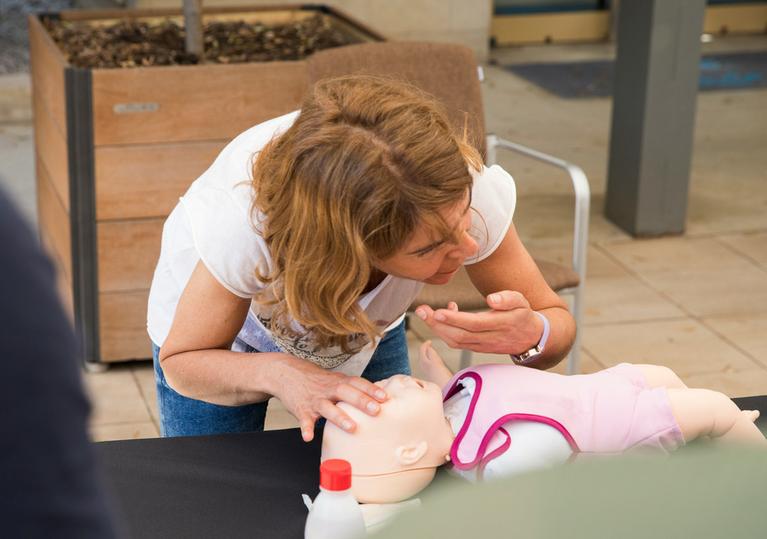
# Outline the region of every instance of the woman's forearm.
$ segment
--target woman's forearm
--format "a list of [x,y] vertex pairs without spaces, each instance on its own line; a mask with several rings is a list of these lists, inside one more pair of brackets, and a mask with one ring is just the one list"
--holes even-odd
[[163,359],[161,363],[167,383],[177,392],[185,396],[210,403],[228,406],[238,406],[267,400],[275,394],[276,383],[284,366],[296,358],[280,353],[248,353],[217,349],[209,349],[179,353]]
[[542,354],[528,365],[540,369],[548,369],[556,365],[567,356],[574,342],[576,329],[574,319],[568,310],[560,307],[551,307],[537,311],[548,319],[550,326],[550,333]]

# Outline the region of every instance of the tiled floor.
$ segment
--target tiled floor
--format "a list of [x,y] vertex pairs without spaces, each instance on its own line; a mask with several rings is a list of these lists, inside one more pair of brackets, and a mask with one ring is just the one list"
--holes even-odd
[[[611,107],[610,99],[562,100],[493,65],[486,67],[485,99],[488,130],[579,164],[588,175],[593,194],[583,339],[582,370],[586,373],[625,361],[658,363],[672,367],[688,384],[716,388],[732,396],[767,394],[767,90],[743,90],[699,94],[687,229],[684,236],[636,241],[602,217]],[[566,179],[537,164],[500,156],[500,161],[516,178],[519,196],[515,222],[525,243],[535,256],[565,261],[568,257],[573,205]],[[97,440],[158,436],[151,365],[145,364],[115,366],[105,373],[85,375],[94,404],[92,436]],[[0,179],[33,218],[34,190],[32,181],[31,130],[23,80],[0,80]],[[610,57],[611,47],[604,45],[530,47],[497,51],[495,55],[502,63]],[[706,47],[711,51],[767,49],[767,37],[721,39]],[[294,424],[291,416],[275,402],[268,415],[267,428],[283,428]],[[431,337],[427,329],[415,319],[408,339],[413,356],[420,341]],[[434,344],[456,368],[458,353],[437,340]],[[475,353],[475,361],[491,361],[493,356]]]

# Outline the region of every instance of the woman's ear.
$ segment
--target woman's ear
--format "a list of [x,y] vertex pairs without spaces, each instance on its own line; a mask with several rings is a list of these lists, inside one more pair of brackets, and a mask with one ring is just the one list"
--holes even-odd
[[426,441],[422,441],[415,444],[398,446],[395,450],[395,455],[399,463],[404,466],[409,466],[416,463],[425,455],[428,448],[428,445]]

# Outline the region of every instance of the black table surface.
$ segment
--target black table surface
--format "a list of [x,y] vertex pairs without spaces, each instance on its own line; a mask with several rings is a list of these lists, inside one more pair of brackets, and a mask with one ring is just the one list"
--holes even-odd
[[[309,444],[302,442],[298,428],[266,432],[195,437],[166,438],[104,442],[95,445],[124,522],[131,537],[146,539],[153,538],[293,538],[303,538],[303,528],[307,512],[301,497],[304,492],[313,498],[318,491],[321,431]],[[734,399],[742,409],[757,409],[761,411],[760,428],[767,429],[767,396]]]

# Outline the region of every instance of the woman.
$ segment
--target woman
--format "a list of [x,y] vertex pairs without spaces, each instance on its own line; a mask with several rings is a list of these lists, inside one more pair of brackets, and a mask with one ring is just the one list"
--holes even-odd
[[561,299],[547,285],[510,224],[516,199],[513,181],[500,167],[483,168],[478,152],[454,134],[438,104],[404,83],[366,76],[349,76],[317,83],[300,110],[255,126],[233,140],[203,175],[194,182],[165,223],[160,257],[149,297],[148,331],[153,343],[162,432],[167,436],[263,429],[267,400],[275,395],[298,420],[304,440],[312,440],[315,421],[322,417],[351,432],[355,422],[335,404],[342,400],[374,416],[387,395],[372,382],[409,371],[402,316],[424,283],[445,284],[464,263],[477,290],[488,296],[488,313],[461,313],[455,304],[435,312],[421,305],[416,313],[451,346],[518,355],[545,343],[533,366],[550,367],[566,355],[574,337],[574,322]]

